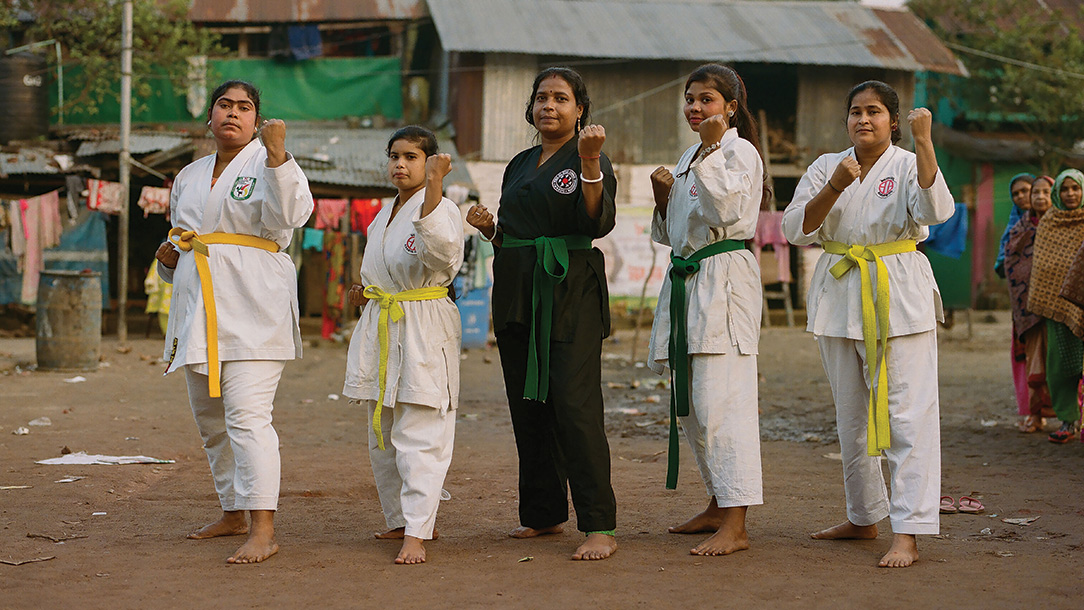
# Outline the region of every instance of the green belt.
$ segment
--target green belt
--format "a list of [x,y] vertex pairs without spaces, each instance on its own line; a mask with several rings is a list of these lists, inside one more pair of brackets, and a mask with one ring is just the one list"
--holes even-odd
[[[521,239],[505,234],[501,248],[534,247],[536,251],[536,262],[533,274],[532,312],[526,376],[523,398],[544,402],[548,398],[550,353],[550,340],[553,318],[554,288],[566,278],[569,262],[569,250],[584,250],[592,248],[592,239],[584,235],[570,235],[554,237],[540,237],[533,239]],[[539,345],[543,346],[539,355]]]
[[671,267],[668,274],[671,281],[670,308],[670,328],[668,358],[671,376],[670,425],[666,488],[675,490],[677,481],[679,445],[676,417],[689,415],[690,396],[689,392],[689,367],[687,333],[686,279],[699,271],[701,260],[717,254],[745,249],[744,241],[724,240],[705,246],[686,258],[671,254]]

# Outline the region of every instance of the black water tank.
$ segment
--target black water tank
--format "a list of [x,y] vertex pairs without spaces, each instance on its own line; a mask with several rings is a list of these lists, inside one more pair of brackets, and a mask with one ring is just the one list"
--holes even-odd
[[48,89],[51,79],[45,58],[36,54],[22,53],[9,56],[0,56],[0,143],[6,144],[12,140],[28,140],[48,135],[49,123],[49,94]]

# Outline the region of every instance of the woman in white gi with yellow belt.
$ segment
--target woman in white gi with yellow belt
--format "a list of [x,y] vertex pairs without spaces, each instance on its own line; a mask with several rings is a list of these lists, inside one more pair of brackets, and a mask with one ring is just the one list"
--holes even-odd
[[[191,406],[206,450],[223,512],[222,519],[188,535],[194,539],[249,533],[248,541],[226,561],[233,563],[258,563],[277,552],[273,523],[279,493],[280,473],[278,437],[272,425],[272,403],[286,361],[301,357],[295,270],[286,250],[294,228],[304,226],[314,206],[306,177],[285,148],[285,124],[279,120],[264,121],[257,130],[260,100],[257,88],[243,81],[228,81],[212,92],[208,123],[216,141],[217,152],[191,163],[179,172],[171,190],[171,239],[156,252],[160,276],[174,284],[164,353],[170,362],[166,372],[184,369]],[[244,513],[251,512],[251,530]]]
[[386,205],[370,224],[361,269],[362,285],[353,285],[348,296],[352,306],[364,306],[350,342],[343,394],[368,406],[370,460],[388,530],[377,538],[404,540],[395,564],[418,564],[427,558],[422,541],[432,539],[442,486],[451,461],[459,390],[460,316],[447,291],[464,258],[463,220],[456,204],[442,196],[442,180],[451,170],[449,154],[437,154],[436,137],[419,126],[406,126],[394,132],[387,146],[389,179],[400,191],[390,206]]
[[733,69],[711,63],[694,70],[686,81],[684,112],[690,127],[702,140],[685,151],[675,167],[676,178],[663,166],[650,175],[656,204],[652,225],[652,240],[672,248],[671,266],[660,293],[652,331],[649,366],[660,374],[671,368],[671,428],[667,488],[676,487],[678,459],[677,421],[679,417],[710,498],[706,510],[668,531],[685,534],[712,533],[711,537],[690,550],[695,555],[724,555],[749,548],[745,519],[748,506],[763,504],[758,416],[757,355],[762,306],[762,289],[759,266],[744,242],[754,237],[761,203],[771,193],[764,185],[763,163],[757,147],[757,125],[748,109],[744,84]]
[[[844,472],[847,522],[811,535],[817,539],[876,539],[878,522],[889,516],[894,537],[890,549],[877,564],[882,567],[909,567],[918,557],[915,535],[939,533],[940,445],[936,324],[943,319],[940,295],[927,258],[914,246],[928,237],[928,226],[948,221],[954,211],[954,200],[938,168],[931,138],[931,112],[920,107],[907,115],[917,152],[912,153],[893,145],[900,140],[898,95],[890,86],[875,80],[854,86],[847,98],[847,130],[854,147],[839,153],[822,155],[808,168],[783,216],[783,230],[790,243],[803,246],[819,243],[824,249],[813,274],[807,300],[807,329],[815,335],[833,394]],[[882,451],[889,465],[892,493],[889,500],[881,470]]]

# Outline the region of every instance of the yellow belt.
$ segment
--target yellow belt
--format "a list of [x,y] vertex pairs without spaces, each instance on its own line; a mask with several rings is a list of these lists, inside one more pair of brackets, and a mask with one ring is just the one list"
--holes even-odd
[[276,242],[252,235],[225,233],[212,233],[203,235],[177,227],[170,230],[167,238],[182,251],[194,251],[196,265],[202,288],[203,298],[207,321],[207,335],[209,390],[210,397],[221,397],[218,351],[217,317],[211,276],[208,260],[209,251],[207,245],[224,244],[252,247],[277,253],[280,248]]
[[381,426],[381,415],[386,386],[387,363],[389,352],[389,317],[392,322],[398,322],[404,315],[404,311],[399,303],[403,301],[418,301],[439,299],[448,296],[448,288],[443,286],[414,289],[393,293],[388,293],[372,284],[364,288],[363,295],[372,300],[376,300],[380,307],[378,323],[378,333],[380,353],[379,370],[379,396],[374,410],[373,425],[380,451],[385,449]]
[[[862,321],[863,335],[871,384],[868,414],[867,453],[872,456],[878,456],[882,450],[890,448],[890,434],[888,404],[886,355],[889,324],[889,281],[887,269],[880,257],[916,251],[916,243],[911,239],[868,246],[850,245],[838,242],[824,242],[823,247],[825,252],[844,256],[830,268],[830,273],[838,280],[857,265],[861,275]],[[876,299],[872,288],[870,262],[875,262],[877,271]],[[873,384],[875,367],[877,383]]]

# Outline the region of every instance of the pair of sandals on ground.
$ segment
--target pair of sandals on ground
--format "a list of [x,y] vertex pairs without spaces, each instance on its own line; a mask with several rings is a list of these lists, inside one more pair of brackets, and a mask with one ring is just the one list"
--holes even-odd
[[945,514],[961,513],[970,514],[978,514],[984,512],[985,508],[983,504],[978,499],[968,496],[961,496],[958,503],[950,496],[942,496],[940,499],[940,513]]

